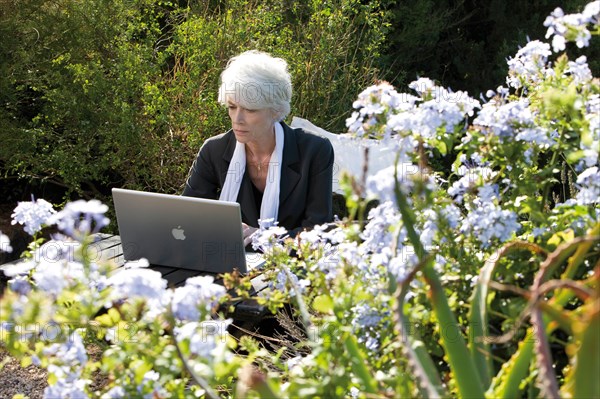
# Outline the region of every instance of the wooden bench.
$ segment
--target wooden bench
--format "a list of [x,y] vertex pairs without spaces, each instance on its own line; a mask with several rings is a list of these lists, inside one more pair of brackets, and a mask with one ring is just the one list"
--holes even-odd
[[[89,254],[95,259],[99,259],[105,261],[113,261],[116,266],[115,271],[122,267],[125,264],[120,237],[116,235],[104,234],[97,234],[98,241],[91,245],[90,250],[95,252]],[[268,310],[263,306],[259,305],[255,299],[246,299],[233,302],[234,310],[229,316],[236,322],[241,323],[255,323],[259,321],[264,317]],[[149,266],[150,269],[160,272],[163,278],[168,281],[169,287],[178,287],[184,285],[188,278],[200,275],[213,275],[217,284],[224,282],[221,277],[214,274],[191,270],[164,266]],[[267,284],[260,274],[251,280],[252,286],[251,295],[255,296],[261,291],[267,288]],[[22,262],[22,259],[17,260],[0,265],[0,297],[9,279],[4,273],[4,269],[12,265]]]

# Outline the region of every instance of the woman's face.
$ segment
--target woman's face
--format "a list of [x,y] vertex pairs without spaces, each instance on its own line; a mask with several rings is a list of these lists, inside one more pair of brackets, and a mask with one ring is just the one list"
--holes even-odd
[[237,141],[243,143],[254,142],[259,143],[273,133],[273,127],[274,123],[273,112],[269,109],[261,109],[253,110],[245,108],[229,99],[227,103],[229,116],[232,123],[232,128]]

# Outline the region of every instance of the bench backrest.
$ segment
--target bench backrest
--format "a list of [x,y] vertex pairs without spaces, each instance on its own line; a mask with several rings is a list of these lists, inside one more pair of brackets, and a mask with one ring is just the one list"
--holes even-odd
[[294,117],[290,126],[296,128],[301,128],[319,135],[328,138],[334,149],[335,157],[335,161],[333,173],[333,192],[341,193],[339,186],[339,180],[341,176],[341,171],[344,170],[355,176],[360,177],[362,173],[364,161],[364,151],[367,144],[369,148],[369,162],[367,175],[371,176],[384,169],[393,165],[395,161],[395,152],[381,141],[373,140],[359,140],[336,134],[327,131],[302,118]]

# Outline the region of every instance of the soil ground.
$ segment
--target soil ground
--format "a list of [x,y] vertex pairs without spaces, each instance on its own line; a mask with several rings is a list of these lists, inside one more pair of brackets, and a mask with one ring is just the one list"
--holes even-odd
[[16,359],[9,356],[7,352],[0,347],[0,364],[5,364],[0,371],[0,398],[11,398],[17,394],[22,394],[31,399],[38,399],[43,397],[43,392],[47,384],[47,372],[44,370],[32,365],[25,368],[21,367],[20,362]]

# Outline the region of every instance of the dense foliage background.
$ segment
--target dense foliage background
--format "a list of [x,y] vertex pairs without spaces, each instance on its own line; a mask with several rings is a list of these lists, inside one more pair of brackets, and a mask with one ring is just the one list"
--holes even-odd
[[[104,198],[114,185],[164,192],[179,192],[195,153],[205,138],[228,129],[226,114],[216,101],[219,74],[230,57],[253,47],[284,57],[289,62],[294,81],[292,115],[303,117],[331,131],[345,131],[344,122],[359,91],[381,78],[402,89],[418,76],[428,76],[455,90],[465,90],[477,98],[482,90],[502,85],[507,72],[506,58],[530,39],[544,37],[543,19],[559,4],[568,12],[578,11],[586,1],[563,2],[546,0],[532,2],[500,1],[385,0],[373,1],[344,0],[297,2],[286,0],[175,1],[125,0],[0,0],[0,158],[1,198],[13,208],[17,200],[29,199],[31,192],[57,202],[73,197]],[[598,70],[598,45],[587,52],[594,75]]]

